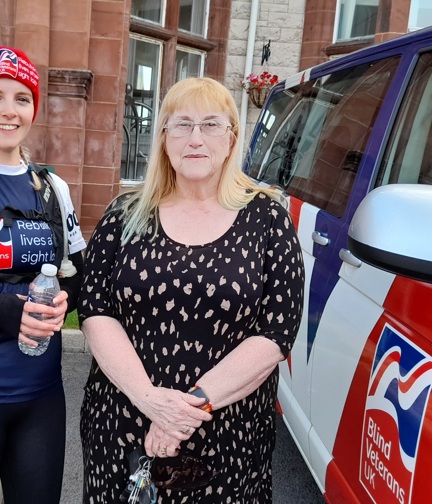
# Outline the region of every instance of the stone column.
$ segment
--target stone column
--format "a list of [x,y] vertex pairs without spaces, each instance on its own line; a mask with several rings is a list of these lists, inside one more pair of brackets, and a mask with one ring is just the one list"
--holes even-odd
[[50,67],[48,75],[48,107],[47,124],[49,133],[47,138],[46,163],[55,167],[55,172],[65,180],[68,184],[77,214],[81,217],[83,165],[86,136],[86,123],[88,102],[90,95],[93,75],[89,68],[89,47],[92,4],[92,0],[75,0],[71,1],[57,0],[51,0]]
[[331,42],[333,35],[336,7],[336,0],[330,0],[326,1],[320,0],[307,0],[305,8],[304,28],[300,61],[300,69],[305,69],[328,60],[325,49]]
[[91,30],[89,42],[89,68],[94,75],[90,99],[87,107],[86,132],[82,185],[81,227],[86,237],[90,235],[110,200],[119,193],[120,168],[122,149],[124,105],[129,42],[130,2],[126,0],[92,1]]
[[15,21],[15,0],[0,0],[0,10],[1,14],[0,25],[0,40],[3,45],[10,46],[14,46],[14,37],[15,29],[14,25]]

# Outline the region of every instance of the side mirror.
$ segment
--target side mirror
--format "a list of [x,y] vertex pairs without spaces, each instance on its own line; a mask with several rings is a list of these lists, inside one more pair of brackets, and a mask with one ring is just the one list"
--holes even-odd
[[348,247],[353,254],[366,263],[387,271],[419,280],[432,282],[432,186],[428,185],[400,184],[393,184],[377,188],[371,191],[360,204],[354,215],[348,231]]

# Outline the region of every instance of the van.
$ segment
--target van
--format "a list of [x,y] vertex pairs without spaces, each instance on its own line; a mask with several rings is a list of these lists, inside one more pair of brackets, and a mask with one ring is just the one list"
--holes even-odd
[[278,399],[284,421],[328,503],[423,504],[432,500],[432,480],[430,469],[432,450],[432,35],[431,27],[353,53],[298,73],[274,86],[259,116],[245,161],[245,172],[260,183],[280,187],[289,201],[289,209],[302,246],[306,273],[304,312],[298,336],[289,358],[280,364]]

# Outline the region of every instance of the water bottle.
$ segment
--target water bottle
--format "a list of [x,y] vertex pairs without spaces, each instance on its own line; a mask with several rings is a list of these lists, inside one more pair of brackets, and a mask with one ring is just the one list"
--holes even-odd
[[[41,273],[30,283],[28,297],[28,301],[42,304],[50,306],[54,306],[53,301],[60,291],[60,287],[57,277],[57,266],[50,264],[44,264],[41,269]],[[38,343],[37,347],[30,346],[24,343],[19,340],[18,343],[20,350],[27,355],[32,356],[38,356],[44,353],[49,345],[50,339],[49,337],[41,337],[27,336]],[[46,316],[36,313],[31,313],[31,316],[39,320],[43,320]]]

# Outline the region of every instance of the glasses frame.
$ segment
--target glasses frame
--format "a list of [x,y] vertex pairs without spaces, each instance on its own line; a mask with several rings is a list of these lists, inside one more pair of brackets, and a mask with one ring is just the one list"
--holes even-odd
[[[183,121],[178,121],[175,123],[167,123],[163,129],[167,131],[169,135],[173,138],[180,138],[190,136],[193,132],[196,126],[199,126],[200,132],[202,135],[210,137],[221,137],[225,135],[228,131],[232,129],[232,124],[221,125],[220,129],[224,130],[222,134],[214,135],[209,134],[204,132],[202,128],[203,124],[206,124],[210,122],[219,122],[217,121],[209,120],[205,120],[197,122],[186,120]],[[179,135],[172,135],[171,131],[173,127],[177,126],[180,123],[186,123],[191,126],[190,132],[185,134]]]
[[155,486],[157,487],[176,490],[201,488],[207,486],[221,471],[211,469],[207,466],[199,459],[193,456],[187,451],[184,450],[180,453],[181,467],[172,467],[171,477],[167,480],[163,481],[154,481]]

